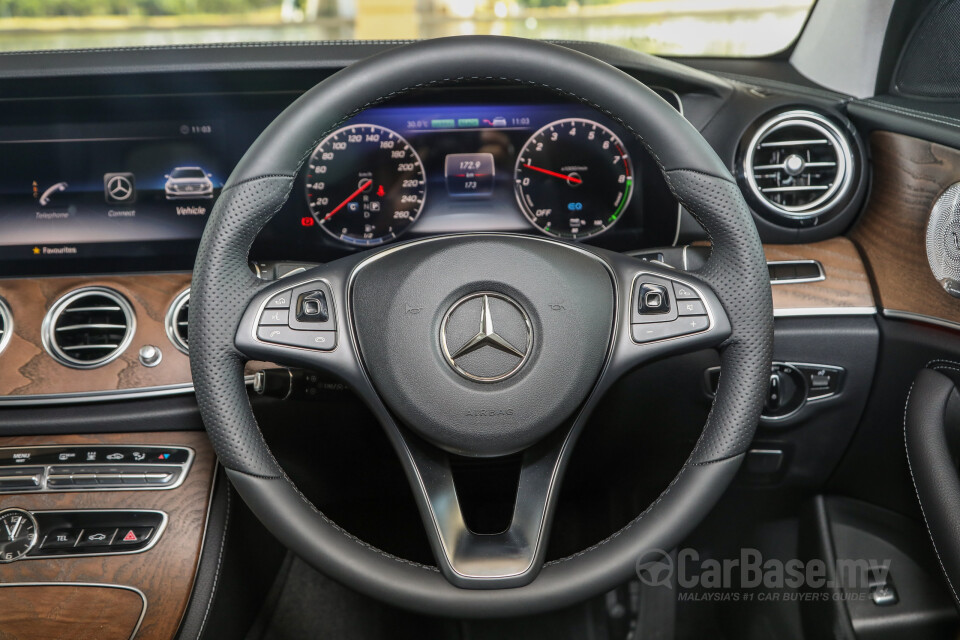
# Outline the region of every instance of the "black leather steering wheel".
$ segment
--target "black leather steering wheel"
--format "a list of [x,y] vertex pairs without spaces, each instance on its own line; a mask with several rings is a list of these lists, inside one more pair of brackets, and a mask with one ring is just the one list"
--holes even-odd
[[[471,617],[529,614],[577,602],[626,581],[642,551],[675,546],[706,515],[733,478],[757,425],[769,377],[773,329],[770,289],[762,246],[739,188],[715,152],[686,120],[647,87],[611,66],[560,46],[514,38],[460,36],[405,45],[350,66],[314,87],[285,110],[252,145],[227,181],[205,228],[193,276],[190,322],[191,362],[198,403],[214,448],[239,494],[279,539],[324,573],[365,593],[397,605],[434,614]],[[419,240],[357,254],[277,282],[261,283],[248,268],[248,252],[258,232],[287,200],[301,166],[321,139],[362,110],[417,89],[476,81],[503,83],[549,90],[597,108],[632,132],[656,161],[675,197],[703,224],[713,242],[709,262],[695,274],[589,247],[530,235],[468,234]],[[347,383],[371,408],[395,447],[413,489],[438,566],[425,566],[389,555],[340,529],[299,492],[272,455],[254,420],[243,378],[243,363],[251,358],[326,371]],[[646,511],[608,539],[571,557],[544,564],[546,541],[563,471],[580,429],[613,381],[651,359],[714,346],[721,352],[722,378],[702,436],[673,482]],[[450,455],[494,456],[520,452],[522,467],[512,525],[500,535],[477,535],[465,526],[451,474]],[[637,291],[646,282],[700,298],[704,314],[681,330],[682,318],[657,328],[637,312]],[[305,293],[323,291],[331,312],[325,323],[259,328],[261,315]],[[517,347],[513,355],[497,349],[477,350],[469,366],[483,381],[464,376],[446,356],[480,327],[481,348],[499,336]]]

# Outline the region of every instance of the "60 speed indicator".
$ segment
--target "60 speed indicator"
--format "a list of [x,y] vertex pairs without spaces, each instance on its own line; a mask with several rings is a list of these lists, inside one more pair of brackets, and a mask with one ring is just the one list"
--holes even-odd
[[322,228],[337,239],[348,243],[367,246],[388,242],[404,232],[419,216],[423,206],[426,186],[422,162],[416,152],[403,137],[391,130],[377,125],[358,124],[344,127],[330,134],[317,146],[309,160],[306,178],[306,196],[311,213]]
[[572,118],[555,121],[546,125],[531,136],[519,154],[515,170],[515,189],[518,202],[530,221],[548,235],[576,239],[595,235],[606,230],[619,219],[629,203],[633,189],[634,176],[630,160],[620,139],[611,131],[599,123],[586,119]]

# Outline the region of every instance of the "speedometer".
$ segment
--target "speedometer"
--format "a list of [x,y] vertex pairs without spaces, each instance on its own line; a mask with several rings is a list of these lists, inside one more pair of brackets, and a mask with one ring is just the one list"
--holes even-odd
[[347,243],[370,246],[390,241],[405,231],[418,217],[423,207],[426,185],[423,165],[417,153],[405,139],[394,131],[377,125],[358,124],[344,127],[330,134],[317,146],[309,160],[306,178],[306,196],[310,210],[317,223],[328,233]]
[[630,160],[620,139],[612,131],[592,120],[571,118],[552,122],[535,132],[520,151],[515,170],[515,191],[520,206],[533,224],[549,235],[574,239],[588,237],[605,231],[621,217],[632,196],[634,176]]

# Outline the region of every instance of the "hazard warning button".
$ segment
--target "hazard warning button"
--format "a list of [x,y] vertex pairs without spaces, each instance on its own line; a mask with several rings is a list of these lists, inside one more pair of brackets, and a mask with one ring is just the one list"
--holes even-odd
[[119,529],[116,538],[114,539],[113,546],[121,546],[136,545],[148,541],[154,530],[153,527],[133,527],[131,528],[123,528]]

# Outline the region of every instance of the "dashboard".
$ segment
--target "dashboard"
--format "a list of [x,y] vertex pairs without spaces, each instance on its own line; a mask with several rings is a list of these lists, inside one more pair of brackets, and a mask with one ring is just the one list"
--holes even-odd
[[[309,153],[285,208],[265,229],[250,255],[255,260],[323,261],[403,238],[468,231],[529,233],[593,243],[614,249],[673,243],[680,214],[647,152],[618,123],[589,106],[531,90],[496,87],[471,87],[440,91],[424,90],[406,100],[373,107],[348,119],[319,141],[303,141]],[[19,158],[0,177],[0,272],[16,276],[190,269],[206,219],[229,174],[253,139],[296,96],[265,93],[244,96],[136,97],[75,100],[7,114],[0,126],[0,152]],[[661,88],[660,94],[682,111],[679,95]]]

